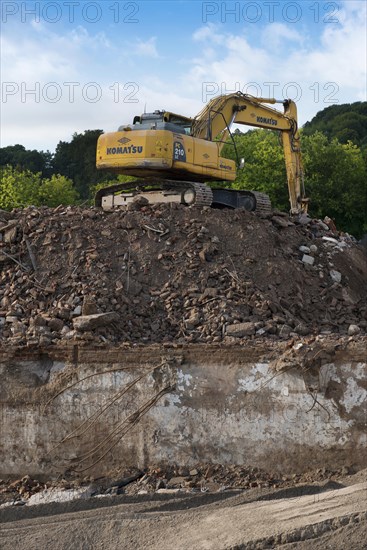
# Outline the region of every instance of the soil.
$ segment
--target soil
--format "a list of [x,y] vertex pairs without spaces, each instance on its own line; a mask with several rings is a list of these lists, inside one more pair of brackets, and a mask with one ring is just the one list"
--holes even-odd
[[36,548],[43,550],[51,546],[57,550],[71,547],[101,549],[122,547],[128,550],[137,550],[141,548],[166,550],[188,550],[197,549],[230,550],[275,548],[294,549],[325,549],[342,550],[346,548],[354,550],[366,548],[365,541],[367,515],[366,470],[355,475],[340,477],[338,482],[316,483],[294,487],[287,490],[252,489],[235,494],[231,491],[213,494],[151,495],[131,496],[122,495],[37,506],[9,508],[0,511],[1,531],[1,546],[4,550],[16,547],[21,549]]

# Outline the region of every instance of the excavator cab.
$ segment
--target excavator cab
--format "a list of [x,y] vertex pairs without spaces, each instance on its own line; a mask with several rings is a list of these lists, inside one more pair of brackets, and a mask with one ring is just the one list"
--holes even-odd
[[181,134],[190,135],[192,123],[192,119],[190,118],[179,115],[161,110],[157,110],[152,113],[146,113],[134,117],[132,125],[121,125],[118,129],[118,131],[141,130],[166,130]]

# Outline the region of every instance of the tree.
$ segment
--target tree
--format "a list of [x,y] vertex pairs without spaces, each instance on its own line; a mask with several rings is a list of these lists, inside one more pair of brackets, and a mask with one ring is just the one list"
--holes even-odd
[[[335,221],[339,230],[346,231],[360,238],[367,229],[367,167],[362,151],[350,141],[346,144],[341,144],[336,138],[330,141],[321,131],[309,136],[301,132],[301,145],[305,176],[306,195],[310,197],[310,215],[321,219],[327,215]],[[238,175],[232,187],[236,189],[258,190],[267,193],[270,197],[273,206],[283,210],[289,210],[289,204],[283,150],[275,133],[264,130],[255,130],[234,137],[239,156],[245,158],[245,168]],[[234,148],[227,145],[223,153],[230,158],[235,158]]]
[[18,207],[22,207],[30,205],[39,206],[48,206],[55,207],[61,204],[66,205],[75,204],[78,199],[78,195],[71,181],[64,176],[54,175],[49,179],[42,179],[40,172],[35,174],[29,170],[23,171],[19,171],[9,166],[0,169],[0,208],[7,210]]
[[304,125],[304,135],[312,135],[317,131],[321,131],[330,139],[337,138],[341,143],[346,144],[351,141],[359,146],[367,145],[367,102],[356,102],[351,104],[332,105],[318,112],[312,120]]
[[311,199],[310,210],[312,216],[321,218],[326,215],[335,220],[338,229],[351,233],[357,237],[361,236],[367,229],[367,172],[365,163],[360,149],[351,142],[342,145],[336,138],[330,141],[320,131],[310,136],[302,136],[302,147],[305,172],[305,183],[307,192]]
[[87,130],[82,134],[74,133],[71,142],[60,141],[57,145],[53,161],[54,171],[65,176],[73,181],[76,189],[82,199],[87,199],[91,197],[91,188],[100,182],[115,178],[115,174],[104,171],[98,171],[96,168],[96,150],[98,137],[104,132],[98,129],[96,130]]
[[[260,191],[268,194],[274,206],[284,210],[289,210],[289,202],[286,173],[283,149],[280,143],[278,133],[266,130],[260,129],[247,132],[244,134],[238,134],[234,136],[238,157],[245,159],[245,165],[243,170],[238,171],[238,175],[235,181],[231,186],[236,189],[244,189]],[[236,155],[234,147],[229,144],[224,147],[223,155],[236,161]]]
[[51,176],[52,172],[52,154],[48,151],[27,150],[23,145],[17,144],[17,145],[0,148],[0,166],[4,166],[9,165],[20,170],[29,170],[35,173],[41,172],[43,177]]

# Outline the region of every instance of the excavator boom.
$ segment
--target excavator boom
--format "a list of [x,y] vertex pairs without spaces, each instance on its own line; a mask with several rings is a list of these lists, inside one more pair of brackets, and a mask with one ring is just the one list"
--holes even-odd
[[[291,100],[278,100],[270,98],[258,98],[238,92],[213,98],[194,119],[191,132],[194,137],[209,140],[219,140],[223,146],[226,141],[229,130],[233,123],[281,131],[286,168],[291,214],[297,214],[308,209],[308,200],[304,197],[303,172],[300,148],[300,139],[298,129],[296,104]],[[265,104],[283,103],[283,113]]]

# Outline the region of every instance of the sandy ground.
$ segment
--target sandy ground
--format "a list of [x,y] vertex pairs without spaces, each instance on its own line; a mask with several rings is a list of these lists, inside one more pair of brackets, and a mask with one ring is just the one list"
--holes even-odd
[[4,550],[16,548],[20,550],[34,548],[41,549],[106,549],[123,548],[127,550],[149,549],[154,550],[231,550],[270,548],[332,550],[358,550],[366,548],[367,518],[367,484],[364,470],[347,483],[328,482],[323,486],[312,485],[263,493],[251,490],[239,493],[163,495],[129,497],[124,495],[36,506],[14,507],[2,510],[0,516],[1,525],[0,546]]

